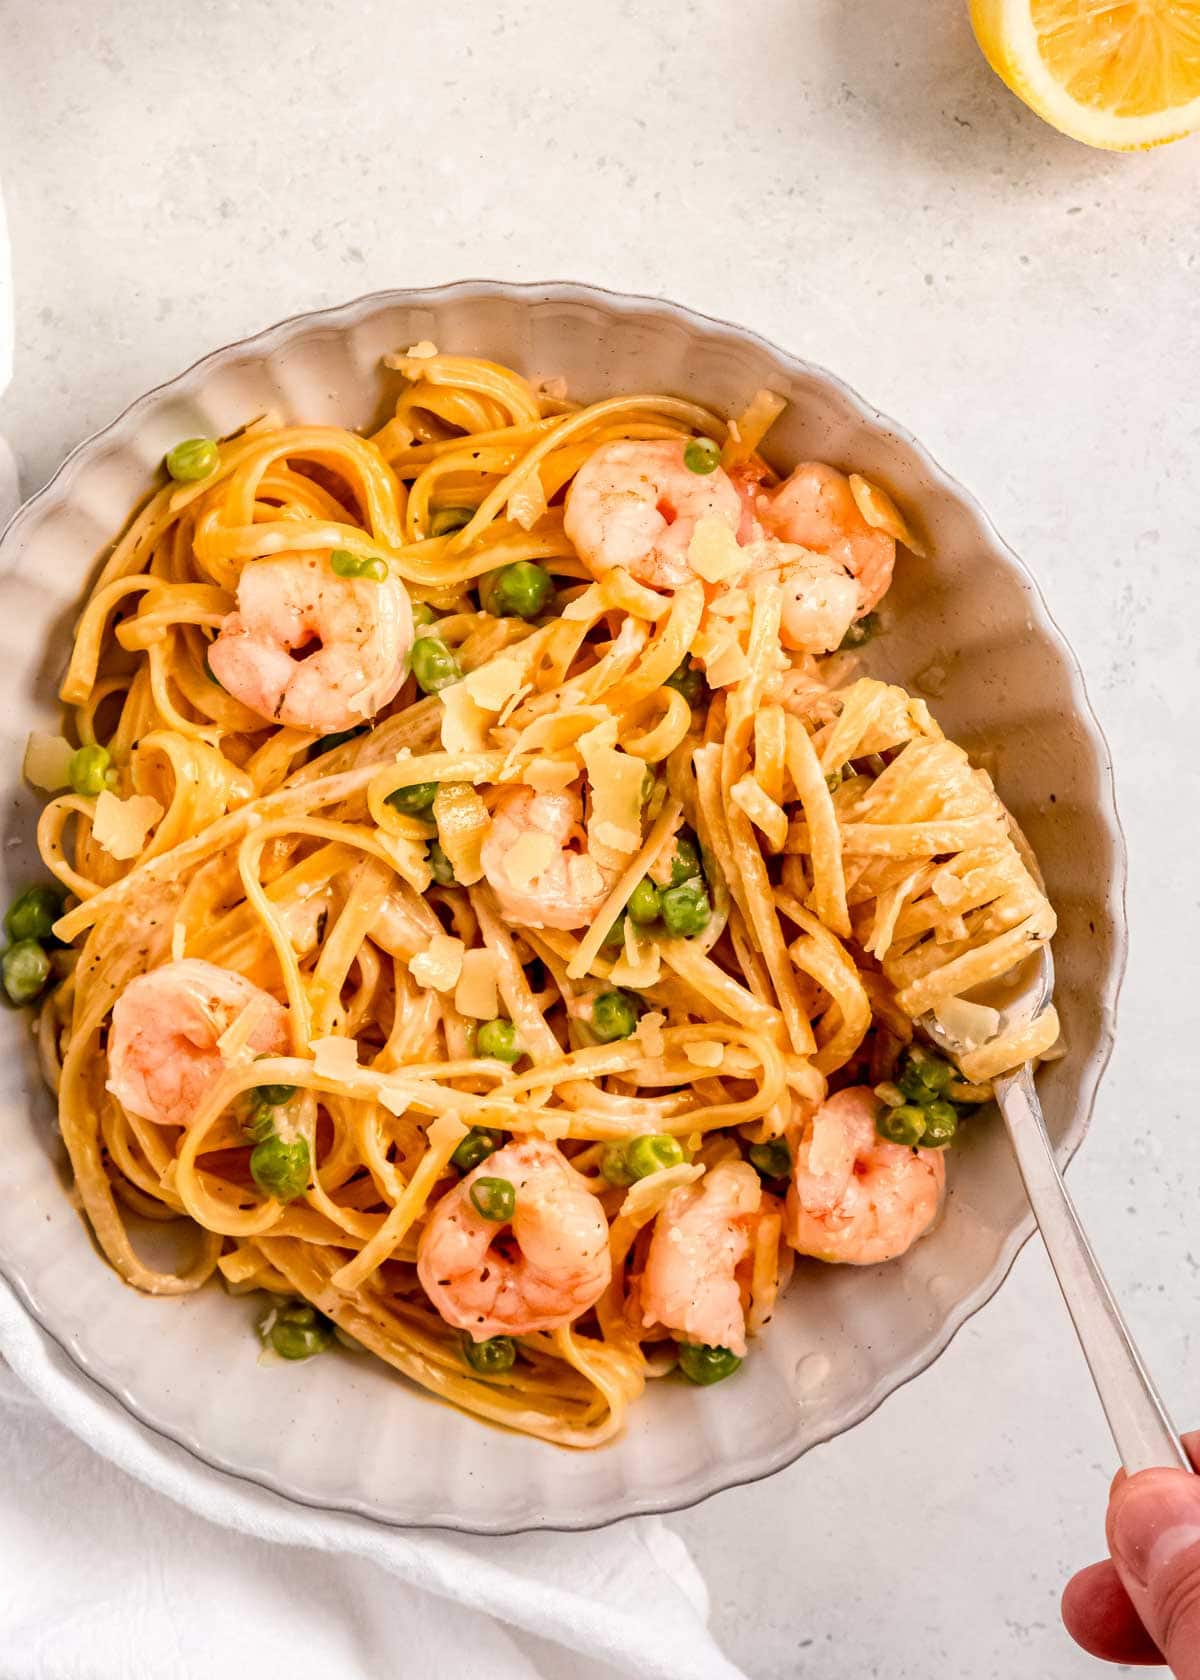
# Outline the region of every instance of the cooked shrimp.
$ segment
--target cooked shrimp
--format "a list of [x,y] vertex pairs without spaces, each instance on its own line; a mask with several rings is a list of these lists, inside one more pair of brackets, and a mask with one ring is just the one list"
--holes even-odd
[[830,1262],[869,1265],[892,1259],[906,1251],[930,1227],[938,1211],[946,1172],[941,1151],[913,1149],[888,1142],[878,1136],[874,1121],[880,1105],[869,1087],[845,1089],[826,1101],[807,1124],[798,1149],[786,1209],[786,1236],[796,1251]]
[[600,908],[616,880],[618,872],[600,865],[587,853],[579,792],[539,793],[526,787],[517,787],[503,793],[494,810],[491,826],[482,844],[481,866],[507,920],[521,926],[570,930],[587,925]]
[[114,1005],[108,1043],[109,1074],[106,1088],[132,1113],[164,1125],[185,1126],[227,1064],[217,1041],[248,1005],[257,1002],[259,1012],[246,1042],[254,1052],[278,1053],[287,1047],[287,1012],[273,997],[240,975],[200,959],[182,959],[145,973],[131,982]]
[[[608,1225],[600,1203],[559,1150],[552,1143],[532,1138],[506,1144],[489,1156],[436,1203],[419,1239],[417,1266],[422,1285],[442,1318],[480,1342],[497,1335],[522,1335],[566,1326],[595,1304],[611,1278]],[[480,1178],[506,1180],[514,1192],[514,1210],[510,1222],[499,1223],[483,1218],[471,1200],[471,1188]]]
[[585,563],[600,575],[615,567],[624,567],[640,582],[655,589],[674,590],[694,579],[687,552],[699,519],[714,516],[736,534],[742,521],[742,501],[727,474],[719,466],[708,474],[692,472],[683,462],[687,439],[643,441],[619,441],[598,448],[575,475],[566,499],[564,530]]
[[769,535],[831,557],[855,578],[858,588],[857,617],[867,613],[880,601],[890,585],[895,561],[895,540],[885,532],[868,525],[855,502],[847,476],[824,463],[810,462],[798,465],[781,485],[758,495],[756,503],[759,519]]
[[749,1254],[754,1222],[764,1200],[760,1180],[754,1168],[742,1161],[724,1161],[711,1168],[699,1182],[672,1191],[656,1219],[641,1285],[641,1301],[645,1326],[661,1324],[684,1340],[725,1348],[742,1357],[746,1352],[744,1300],[736,1270]]
[[335,575],[325,557],[297,555],[250,562],[240,575],[237,592],[238,610],[225,618],[208,654],[212,673],[230,694],[266,719],[301,729],[329,733],[351,728],[374,715],[395,696],[403,682],[413,638],[412,608],[404,584],[392,575],[381,581]]
[[831,652],[839,646],[858,611],[859,590],[855,580],[836,560],[811,550],[770,539],[752,546],[756,559],[756,575],[768,574],[777,577],[783,589],[780,641],[787,649],[816,655]]

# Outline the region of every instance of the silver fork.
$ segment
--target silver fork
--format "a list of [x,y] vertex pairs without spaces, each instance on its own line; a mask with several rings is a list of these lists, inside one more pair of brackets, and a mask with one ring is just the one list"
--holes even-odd
[[[1025,1188],[1125,1470],[1129,1473],[1156,1467],[1192,1468],[1163,1402],[1142,1361],[1095,1256],[1057,1164],[1036,1093],[1031,1066],[1027,1065],[994,1081],[995,1095],[1009,1134]],[[1005,1030],[1033,1020],[1051,1000],[1055,978],[1050,950],[1043,945],[1039,957],[1029,959],[1028,973],[1008,996],[1001,1020]],[[967,1047],[929,1015],[925,1015],[918,1024],[924,1035],[955,1062]]]

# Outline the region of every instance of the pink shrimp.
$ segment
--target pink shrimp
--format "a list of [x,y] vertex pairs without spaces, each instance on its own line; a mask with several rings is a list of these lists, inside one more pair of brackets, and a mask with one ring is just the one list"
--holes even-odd
[[855,578],[858,588],[857,617],[867,613],[880,601],[890,585],[894,568],[896,539],[866,522],[853,496],[848,478],[835,468],[817,461],[799,464],[782,484],[771,490],[759,492],[755,503],[759,519],[767,534],[830,557]]
[[414,632],[410,600],[402,582],[392,574],[380,580],[335,575],[325,557],[303,554],[249,562],[240,575],[237,592],[238,610],[225,618],[208,654],[214,676],[231,695],[270,721],[324,734],[354,728],[393,699],[404,680]]
[[500,796],[481,850],[481,866],[507,920],[520,926],[572,930],[589,924],[616,882],[617,871],[597,863],[587,851],[580,794],[572,789],[557,793],[538,793],[527,787],[515,787]]
[[218,1045],[219,1038],[241,1013],[257,999],[259,1012],[247,1041],[254,1052],[279,1053],[288,1047],[287,1010],[272,997],[239,974],[199,959],[182,959],[143,974],[129,984],[114,1005],[108,1043],[108,1089],[129,1112],[164,1125],[186,1126],[210,1088],[228,1065]]
[[826,1261],[870,1266],[899,1256],[930,1228],[938,1212],[946,1173],[941,1151],[902,1147],[878,1137],[874,1123],[880,1105],[870,1087],[853,1087],[830,1097],[806,1125],[798,1148],[786,1205],[786,1238],[798,1252]]
[[710,1168],[701,1181],[671,1191],[655,1222],[640,1286],[644,1325],[661,1324],[684,1340],[725,1348],[742,1357],[746,1350],[746,1321],[738,1268],[750,1252],[754,1223],[764,1201],[759,1174],[745,1161],[727,1161]]
[[[610,1282],[609,1227],[599,1200],[554,1144],[532,1138],[503,1145],[438,1200],[419,1238],[417,1266],[420,1282],[442,1319],[480,1341],[499,1335],[522,1335],[566,1326],[595,1304]],[[471,1199],[471,1189],[480,1178],[502,1179],[512,1186],[514,1205],[511,1221],[497,1222],[484,1218]]]
[[691,471],[683,462],[687,440],[618,441],[599,447],[577,472],[566,498],[564,527],[581,558],[599,576],[615,567],[625,567],[636,580],[654,589],[674,590],[696,578],[687,557],[691,539],[701,518],[714,517],[736,534],[742,521],[742,502],[728,475],[719,466],[707,473]]

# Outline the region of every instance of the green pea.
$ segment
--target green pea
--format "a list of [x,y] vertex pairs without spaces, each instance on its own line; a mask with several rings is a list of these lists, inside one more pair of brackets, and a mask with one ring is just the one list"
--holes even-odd
[[926,1112],[916,1105],[906,1104],[881,1112],[876,1118],[876,1132],[885,1140],[904,1146],[914,1146],[921,1142],[926,1129]]
[[737,1370],[742,1362],[741,1358],[725,1347],[683,1342],[678,1343],[678,1357],[680,1369],[691,1382],[701,1386],[708,1386],[723,1380]]
[[838,769],[826,775],[824,779],[827,789],[832,793],[836,791],[840,786],[844,778],[844,767],[839,767]]
[[748,1151],[749,1160],[763,1178],[771,1180],[783,1179],[789,1176],[792,1165],[792,1157],[790,1149],[786,1141],[782,1139],[776,1139],[751,1146]]
[[369,726],[364,724],[347,730],[322,737],[314,743],[311,749],[311,756],[315,758],[329,752],[366,732]]
[[470,1199],[477,1212],[487,1221],[495,1223],[504,1223],[511,1220],[515,1211],[515,1188],[509,1180],[498,1177],[484,1176],[475,1180],[470,1189]]
[[165,456],[165,465],[170,477],[180,482],[200,481],[210,476],[216,469],[219,459],[219,448],[214,439],[199,437],[182,441],[173,447]]
[[486,608],[494,616],[515,616],[524,619],[534,618],[541,612],[552,591],[551,575],[541,566],[527,561],[518,561],[500,568],[494,575],[486,592]]
[[435,839],[430,842],[428,850],[428,857],[434,881],[443,886],[453,884],[455,880],[453,868],[447,855],[439,842]]
[[51,973],[50,959],[40,943],[30,938],[11,945],[0,960],[0,977],[9,1000],[18,1007],[33,1003],[45,989]]
[[439,784],[432,782],[425,782],[400,788],[388,795],[385,802],[400,813],[414,815],[421,815],[430,810],[438,791]]
[[512,1338],[505,1336],[497,1336],[477,1342],[464,1333],[462,1348],[464,1360],[473,1370],[482,1375],[492,1375],[503,1374],[513,1367],[516,1357],[516,1347]]
[[427,602],[414,601],[411,608],[414,628],[419,629],[427,627],[433,624],[436,616],[431,606]]
[[434,694],[459,681],[462,675],[461,669],[455,656],[437,636],[428,634],[415,639],[410,656],[412,672],[423,693]]
[[84,796],[94,796],[116,786],[117,774],[112,765],[111,756],[107,749],[98,745],[85,745],[74,751],[68,765],[68,778],[73,791]]
[[53,924],[62,915],[66,893],[62,887],[39,884],[29,888],[15,899],[9,908],[4,920],[4,926],[12,942],[31,940],[43,941],[52,937]]
[[476,1042],[478,1051],[481,1056],[494,1058],[510,1064],[515,1063],[524,1053],[512,1022],[501,1018],[497,1018],[481,1024],[478,1029]]
[[869,613],[849,625],[837,651],[847,651],[863,646],[879,633],[880,624],[878,616],[874,613]]
[[389,575],[389,566],[381,557],[362,557],[343,549],[331,550],[330,562],[332,571],[339,577],[348,578],[361,578],[377,582],[385,581]]
[[676,837],[675,849],[671,859],[670,870],[670,885],[675,888],[702,874],[702,864],[699,850],[694,840],[686,834],[681,834]]
[[307,1303],[294,1303],[279,1308],[267,1336],[267,1341],[274,1351],[286,1359],[297,1360],[304,1359],[323,1352],[330,1346],[333,1336],[332,1322]]
[[255,1143],[260,1143],[276,1135],[276,1113],[273,1107],[264,1104],[255,1108],[243,1128],[248,1138]]
[[637,885],[630,896],[627,907],[629,916],[636,925],[647,926],[657,921],[660,914],[660,897],[659,890],[649,878],[645,877]]
[[451,1163],[463,1174],[470,1172],[499,1147],[503,1141],[503,1133],[487,1128],[472,1127],[459,1143],[451,1156]]
[[627,911],[623,909],[609,929],[602,942],[602,946],[606,948],[613,948],[624,945]]
[[284,1105],[295,1095],[297,1086],[282,1084],[267,1084],[254,1088],[256,1095],[261,1102],[269,1106],[275,1107]]
[[310,1152],[306,1139],[298,1138],[290,1143],[272,1135],[258,1144],[250,1154],[250,1169],[253,1179],[263,1191],[281,1201],[288,1202],[302,1195],[308,1187],[310,1174]]
[[712,910],[708,894],[701,879],[696,878],[665,890],[661,896],[661,911],[664,924],[670,934],[681,937],[692,937],[702,932],[711,920]]
[[630,1036],[637,1026],[637,1012],[634,1000],[630,994],[620,989],[600,994],[594,1001],[592,1008],[592,1031],[601,1043],[613,1042]]
[[664,685],[679,692],[693,708],[699,703],[707,686],[702,672],[686,658],[666,680]]
[[626,1187],[634,1182],[635,1176],[628,1161],[625,1145],[618,1143],[611,1143],[604,1150],[601,1160],[601,1175],[611,1186]]
[[922,1148],[944,1148],[953,1141],[957,1129],[958,1117],[955,1107],[947,1101],[938,1100],[928,1104],[925,1110],[925,1130],[920,1142]]
[[681,1164],[685,1158],[683,1148],[675,1137],[664,1134],[647,1134],[633,1138],[626,1148],[626,1158],[629,1170],[635,1179],[642,1179],[658,1171]]
[[447,535],[466,526],[474,515],[474,509],[457,507],[449,507],[436,510],[433,514],[430,527],[430,534],[435,537]]
[[926,1103],[932,1096],[942,1094],[958,1077],[956,1068],[948,1061],[920,1045],[911,1045],[907,1051],[896,1082],[905,1096],[918,1103]]
[[711,474],[719,464],[721,451],[719,445],[709,437],[692,438],[684,448],[683,461],[688,470],[700,475]]

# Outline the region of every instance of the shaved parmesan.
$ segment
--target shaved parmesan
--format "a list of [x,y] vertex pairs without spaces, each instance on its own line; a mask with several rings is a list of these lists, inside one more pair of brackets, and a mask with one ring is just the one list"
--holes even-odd
[[512,658],[500,656],[489,661],[464,678],[461,685],[480,709],[499,713],[506,703],[520,688],[524,673],[522,665]]
[[657,1062],[663,1058],[665,1051],[665,1044],[663,1032],[666,1016],[662,1011],[649,1011],[640,1018],[634,1035],[638,1040],[647,1059]]
[[498,965],[496,952],[485,948],[467,950],[463,955],[461,971],[455,993],[455,1006],[460,1014],[477,1020],[491,1020],[498,1015]]
[[705,514],[697,521],[688,549],[688,561],[693,571],[707,582],[717,583],[739,574],[746,569],[747,558],[743,549],[738,545],[734,531],[720,518],[713,514]]
[[44,792],[56,793],[70,786],[69,766],[75,750],[64,737],[34,731],[29,734],[23,764],[23,775],[30,784]]
[[887,493],[857,473],[849,476],[849,487],[861,515],[867,525],[883,531],[919,557],[924,557],[927,551],[913,535],[907,523],[892,499]]
[[561,613],[561,617],[567,620],[586,621],[596,617],[605,610],[607,600],[600,584],[593,583],[580,594],[568,602]]
[[570,854],[567,859],[567,872],[573,895],[579,898],[590,898],[603,894],[605,887],[605,879],[599,867],[590,856],[579,854]]
[[1000,1027],[1001,1015],[994,1008],[974,1003],[960,997],[951,997],[934,1004],[933,1014],[942,1030],[954,1041],[968,1051],[976,1049],[996,1036]]
[[683,1047],[685,1058],[698,1067],[713,1069],[721,1067],[724,1059],[724,1046],[718,1041],[701,1040],[685,1043]]
[[558,848],[550,835],[537,831],[532,831],[519,835],[505,857],[505,870],[513,887],[520,892],[527,892],[550,866],[558,853]]
[[92,837],[115,859],[124,860],[137,856],[143,849],[149,831],[163,816],[163,807],[149,795],[134,795],[124,801],[105,789],[97,798],[93,821]]
[[588,826],[589,843],[601,864],[616,865],[640,847],[642,840],[642,795],[645,779],[645,763],[609,744],[609,730],[603,725],[581,738],[579,748],[585,764],[591,789],[591,808]]
[[451,753],[473,753],[489,750],[488,732],[492,719],[490,713],[479,705],[471,694],[464,680],[442,690],[439,697],[442,703],[441,741],[444,750]]
[[823,1114],[819,1110],[813,1120],[807,1165],[808,1172],[819,1177],[837,1174],[845,1169],[848,1164],[846,1160],[846,1138],[841,1124],[836,1116]]
[[465,946],[462,940],[439,931],[432,935],[426,950],[413,957],[409,964],[409,973],[414,982],[424,989],[447,992],[455,988],[461,972]]
[[616,985],[625,986],[641,991],[657,985],[661,976],[661,961],[658,945],[651,941],[642,941],[636,957],[631,957],[627,951],[612,965],[611,978]]
[[405,354],[411,359],[433,359],[439,354],[437,346],[430,340],[422,340],[409,347]]
[[341,1081],[352,1080],[358,1071],[358,1046],[353,1038],[342,1036],[328,1036],[309,1041],[309,1048],[314,1057],[314,1070],[318,1077]]
[[523,780],[530,786],[541,793],[557,793],[567,789],[579,776],[579,765],[573,761],[538,757],[529,761],[523,768]]
[[724,687],[744,680],[750,673],[749,661],[737,641],[732,639],[704,661],[705,677],[710,687],[717,688]]

